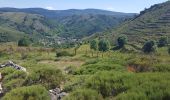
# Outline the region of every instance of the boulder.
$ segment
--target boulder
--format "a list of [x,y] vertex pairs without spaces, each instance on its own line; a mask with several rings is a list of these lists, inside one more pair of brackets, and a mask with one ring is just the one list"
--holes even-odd
[[61,89],[59,88],[54,88],[56,89],[49,90],[49,95],[50,93],[51,100],[62,100],[63,97],[67,95],[69,95],[65,92],[61,91]]
[[17,70],[22,70],[22,71],[26,72],[26,68],[23,67],[12,62],[13,61],[8,61],[7,63],[0,65],[0,68],[9,67],[11,67]]

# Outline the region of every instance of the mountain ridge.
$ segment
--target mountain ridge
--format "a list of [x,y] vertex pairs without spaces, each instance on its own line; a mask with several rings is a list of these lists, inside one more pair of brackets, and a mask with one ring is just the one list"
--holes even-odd
[[68,10],[56,11],[48,10],[40,8],[19,9],[15,8],[0,8],[0,26],[4,28],[11,28],[11,30],[14,30],[26,33],[27,34],[32,36],[31,34],[39,35],[44,36],[49,36],[53,37],[58,36],[66,38],[73,38],[80,39],[87,36],[91,35],[97,32],[101,32],[116,26],[123,22],[124,20],[128,18],[132,18],[135,14],[118,13],[120,12],[114,13],[110,11],[100,10],[91,9],[81,10],[72,10],[74,9]]
[[[142,44],[148,40],[158,40],[160,37],[165,36],[169,37],[170,39],[170,1],[168,1],[163,3],[157,4],[156,4],[145,10],[140,12],[141,13],[134,18],[123,23],[116,28],[113,29],[112,34],[109,34],[112,38],[118,35],[125,35],[128,37],[129,41],[129,42],[142,43]],[[116,33],[117,35],[115,35]]]

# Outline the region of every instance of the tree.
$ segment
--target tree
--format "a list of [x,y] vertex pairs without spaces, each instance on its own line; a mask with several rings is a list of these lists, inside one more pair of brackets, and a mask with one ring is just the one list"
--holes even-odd
[[155,46],[155,42],[153,41],[149,41],[145,43],[143,47],[143,52],[146,53],[154,52],[156,50]]
[[163,47],[167,45],[168,43],[168,38],[166,37],[161,37],[158,42],[158,47]]
[[170,54],[170,46],[168,49],[168,53]]
[[77,55],[77,51],[80,47],[81,45],[82,44],[78,43],[74,46],[76,47],[74,49],[75,55]]
[[125,36],[119,36],[117,39],[118,47],[121,48],[125,46],[123,45],[125,45],[127,41],[127,37]]
[[18,41],[18,46],[29,46],[30,44],[30,43],[29,39],[25,38],[23,38]]
[[[98,49],[98,40],[94,39],[96,40],[92,40],[90,43],[90,49],[97,51]],[[93,57],[93,53],[92,51],[92,55]]]
[[99,51],[105,52],[109,50],[110,48],[110,44],[108,40],[103,39],[99,41],[98,47]]
[[98,40],[94,39],[96,40],[92,40],[90,43],[90,48],[96,51],[97,49],[98,51]]

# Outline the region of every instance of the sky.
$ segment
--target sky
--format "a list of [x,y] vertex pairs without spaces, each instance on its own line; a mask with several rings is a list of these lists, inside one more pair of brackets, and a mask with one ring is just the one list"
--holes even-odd
[[169,0],[0,0],[0,7],[7,7],[24,8],[45,8],[51,10],[58,10],[75,9],[85,9],[89,8],[102,9],[107,10],[120,12],[133,13],[138,13],[146,8],[149,8],[151,5],[164,2]]

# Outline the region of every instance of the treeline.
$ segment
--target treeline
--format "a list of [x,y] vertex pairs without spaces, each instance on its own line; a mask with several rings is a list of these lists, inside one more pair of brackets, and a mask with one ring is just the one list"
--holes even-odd
[[[118,50],[126,47],[124,46],[129,44],[127,43],[128,39],[126,36],[122,35],[123,36],[119,36],[116,40],[116,43],[117,45],[113,47],[115,48],[111,48],[111,44],[110,46],[111,43],[106,39],[99,39],[101,40],[95,39],[90,42],[90,48],[91,50],[104,52],[108,51],[112,49],[113,50]],[[143,51],[145,53],[149,53],[156,52],[157,47],[159,48],[168,46],[169,42],[168,44],[168,37],[161,37],[158,41],[150,40],[145,42],[142,48],[141,47],[141,51]],[[170,46],[168,49],[168,53],[170,54]],[[93,51],[92,54],[93,56]]]

